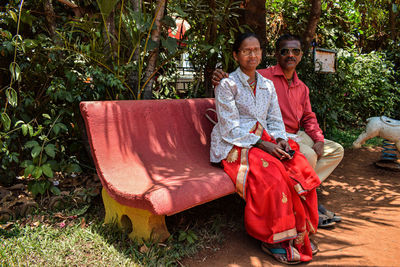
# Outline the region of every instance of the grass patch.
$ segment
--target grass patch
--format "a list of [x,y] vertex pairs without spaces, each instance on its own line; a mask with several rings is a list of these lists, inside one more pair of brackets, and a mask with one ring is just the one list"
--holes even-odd
[[226,197],[188,210],[173,216],[167,217],[167,224],[171,233],[171,237],[163,243],[150,243],[140,244],[129,239],[127,235],[113,226],[103,224],[104,212],[101,200],[99,197],[92,201],[85,213],[73,206],[58,212],[51,212],[42,210],[31,216],[13,221],[7,230],[0,228],[0,266],[67,266],[71,265],[88,266],[181,266],[179,260],[192,255],[204,248],[217,250],[224,238],[224,230],[234,231],[242,227],[244,202],[237,196],[231,195]]
[[[345,148],[351,148],[353,143],[363,131],[365,129],[350,129],[344,130],[336,129],[326,134],[326,138],[334,141],[339,143]],[[362,146],[381,146],[382,144],[383,139],[379,137],[375,137],[366,141],[366,143]]]

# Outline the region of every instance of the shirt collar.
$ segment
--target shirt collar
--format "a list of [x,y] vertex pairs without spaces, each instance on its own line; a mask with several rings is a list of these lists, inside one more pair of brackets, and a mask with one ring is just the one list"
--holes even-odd
[[[275,66],[275,67],[273,71],[273,75],[276,76],[282,76],[283,79],[286,79],[284,75],[283,71],[280,65],[278,64],[276,65]],[[297,73],[295,70],[293,77],[293,84],[297,84],[299,79],[298,78]]]
[[[235,72],[239,73],[238,74],[239,79],[243,85],[243,86],[251,88],[248,82],[248,81],[250,77],[241,70],[240,67],[238,67]],[[261,86],[260,81],[262,80],[262,76],[257,71],[255,72],[256,74],[257,88]],[[261,87],[260,89],[262,89]]]

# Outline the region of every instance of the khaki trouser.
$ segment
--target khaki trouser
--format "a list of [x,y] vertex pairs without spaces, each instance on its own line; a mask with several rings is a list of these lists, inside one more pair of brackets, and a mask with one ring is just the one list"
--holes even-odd
[[328,177],[337,166],[343,158],[344,152],[343,147],[339,144],[333,141],[326,139],[324,141],[324,150],[323,154],[319,159],[313,148],[314,142],[304,131],[300,131],[296,134],[300,137],[299,138],[298,142],[300,146],[300,152],[304,155],[319,177],[322,182]]

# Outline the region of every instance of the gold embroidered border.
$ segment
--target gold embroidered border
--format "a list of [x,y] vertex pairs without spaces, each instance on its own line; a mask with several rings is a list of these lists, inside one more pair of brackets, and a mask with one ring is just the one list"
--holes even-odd
[[262,125],[259,123],[257,123],[257,128],[255,132],[255,136],[256,135],[260,137],[262,136],[263,130],[264,129]]
[[299,251],[297,249],[293,249],[292,245],[291,247],[292,253],[292,259],[289,261],[300,261],[301,259],[301,257]]
[[295,185],[294,188],[299,195],[306,191],[307,190],[304,190],[300,183],[299,183]]
[[226,157],[226,161],[229,163],[232,163],[236,161],[238,158],[239,153],[237,148],[233,147],[228,154],[227,159]]
[[295,245],[302,245],[304,243],[304,239],[306,235],[306,231],[302,231],[304,232],[299,233],[295,240],[294,241]]
[[306,220],[306,221],[308,224],[310,230],[308,231],[311,233],[315,234],[316,232],[316,230],[311,222],[307,219]]
[[248,162],[248,155],[249,149],[245,148],[242,148],[241,152],[240,161],[240,165],[239,170],[237,175],[236,184],[236,190],[239,195],[244,199],[245,199],[245,184],[249,167]]
[[254,125],[250,130],[250,134],[251,133],[256,130],[257,123],[255,124]]
[[273,236],[273,240],[274,242],[278,242],[292,238],[295,238],[297,236],[297,232],[295,228],[292,228],[292,229],[282,232],[274,234]]

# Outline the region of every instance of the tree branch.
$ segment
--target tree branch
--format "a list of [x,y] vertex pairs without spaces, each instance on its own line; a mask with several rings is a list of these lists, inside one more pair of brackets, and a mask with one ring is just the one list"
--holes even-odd
[[56,0],[59,2],[66,5],[71,8],[78,8],[80,7],[75,4],[67,0]]
[[314,36],[316,31],[317,25],[319,21],[321,14],[321,0],[312,0],[312,6],[311,4],[310,14],[308,22],[307,27],[303,35],[303,50],[306,54],[307,53]]

